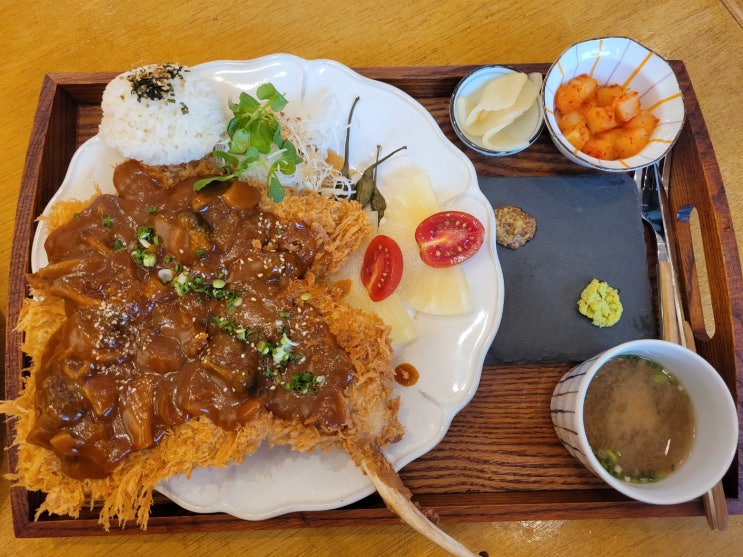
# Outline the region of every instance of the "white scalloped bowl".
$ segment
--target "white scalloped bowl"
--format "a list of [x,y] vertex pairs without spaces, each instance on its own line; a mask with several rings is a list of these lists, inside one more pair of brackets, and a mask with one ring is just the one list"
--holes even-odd
[[[623,37],[605,37],[579,42],[566,49],[551,67],[546,75],[542,90],[542,100],[546,126],[557,149],[570,160],[585,167],[611,172],[625,172],[653,164],[665,156],[674,144],[683,126],[685,114],[681,90],[674,72],[665,59],[634,40]],[[555,115],[554,98],[557,87],[580,74],[588,74],[597,80],[600,86],[617,83],[639,93],[643,108],[650,110],[659,120],[647,146],[637,154],[626,159],[604,160],[589,156],[578,150],[567,140],[558,127]]]

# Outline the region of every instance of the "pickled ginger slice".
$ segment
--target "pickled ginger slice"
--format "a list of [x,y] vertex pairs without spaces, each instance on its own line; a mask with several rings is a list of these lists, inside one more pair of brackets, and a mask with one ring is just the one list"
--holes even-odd
[[[519,150],[527,147],[532,136],[539,128],[540,120],[542,116],[538,100],[536,98],[529,108],[505,127],[495,132],[489,131],[483,134],[482,141],[483,146],[489,149],[499,151],[508,151]],[[542,76],[538,73],[529,74],[529,80],[539,91],[542,83]]]
[[509,125],[494,134],[485,134],[482,139],[483,146],[491,150],[504,152],[521,150],[527,147],[534,131],[538,129],[539,121],[541,114],[539,110],[539,106],[535,103],[525,112],[517,118]]
[[514,72],[499,76],[489,81],[469,97],[464,98],[468,100],[464,107],[471,107],[464,115],[463,123],[465,127],[471,126],[490,112],[508,109],[515,104],[527,79],[527,75],[520,72]]
[[536,101],[539,94],[539,87],[525,76],[525,81],[514,104],[507,108],[487,112],[465,131],[476,136],[493,135],[507,126],[529,109]]

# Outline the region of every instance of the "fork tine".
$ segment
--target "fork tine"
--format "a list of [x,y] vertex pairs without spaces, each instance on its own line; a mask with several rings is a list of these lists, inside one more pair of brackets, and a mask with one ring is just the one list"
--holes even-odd
[[[659,167],[658,163],[657,163],[653,165],[653,170],[655,178],[655,182],[656,186],[660,189],[662,186],[665,190],[665,188],[662,177],[662,173],[659,169]],[[663,167],[665,167],[665,161],[663,161]]]
[[643,167],[635,170],[633,174],[633,178],[637,186],[638,189],[641,193],[645,174],[645,168]]

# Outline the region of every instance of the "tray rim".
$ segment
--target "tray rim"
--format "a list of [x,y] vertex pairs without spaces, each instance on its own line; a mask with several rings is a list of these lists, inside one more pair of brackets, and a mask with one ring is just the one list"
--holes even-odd
[[[50,135],[64,135],[67,148],[72,138],[74,152],[77,130],[59,129],[61,120],[72,115],[78,124],[80,105],[96,105],[98,98],[90,94],[91,86],[102,88],[117,73],[113,72],[78,73],[47,73],[42,85],[25,163],[18,203],[19,211],[13,238],[8,296],[8,326],[6,330],[6,397],[18,380],[13,374],[21,370],[18,358],[21,337],[14,329],[20,301],[26,294],[21,270],[28,270],[28,256],[33,228],[33,218],[24,218],[28,209],[37,205],[40,197],[39,183],[46,170],[43,163],[50,154]],[[619,497],[609,489],[582,489],[571,492],[576,496],[574,502],[559,501],[559,507],[549,503],[551,493],[523,492],[493,494],[483,502],[483,494],[476,494],[477,503],[473,505],[473,498],[459,493],[415,496],[422,505],[435,507],[442,519],[456,521],[511,520],[641,516],[697,516],[705,514],[700,500],[668,507],[652,507]],[[263,529],[305,526],[324,526],[363,521],[370,524],[393,524],[400,521],[374,495],[348,507],[327,511],[299,512],[257,522],[246,522],[224,514],[200,515],[179,510],[168,516],[153,514],[147,532],[202,531],[233,529]],[[464,74],[479,65],[449,65],[451,66],[377,67],[352,68],[363,75],[393,84],[412,82],[406,89],[417,98],[416,91],[432,91],[426,98],[444,97]],[[45,537],[104,534],[94,514],[78,519],[52,518],[33,521],[32,495],[20,487],[11,487],[14,531],[17,537]],[[701,160],[704,177],[724,191],[721,176],[709,135],[689,79],[690,98],[685,91],[685,101],[694,108],[686,114],[696,148],[709,156]],[[743,353],[736,349],[737,402],[740,409],[741,379],[739,371],[743,370]],[[739,486],[737,496],[727,496],[730,513],[743,514]],[[512,64],[527,71],[546,71],[549,63]],[[730,265],[737,285],[741,273],[737,257],[728,258],[724,264]],[[683,61],[669,61],[675,71],[688,77]],[[737,331],[732,340],[734,347],[743,342],[743,335]],[[7,440],[12,439],[12,420],[6,420]],[[743,466],[738,462],[735,467],[736,483],[742,474]],[[136,526],[119,531],[126,534],[142,533]],[[11,469],[15,466],[15,451],[8,452]],[[62,162],[73,153],[52,154]],[[735,298],[735,308],[743,308],[743,302]],[[729,217],[729,209],[724,195],[722,201]],[[515,494],[519,502],[514,510],[512,502]]]

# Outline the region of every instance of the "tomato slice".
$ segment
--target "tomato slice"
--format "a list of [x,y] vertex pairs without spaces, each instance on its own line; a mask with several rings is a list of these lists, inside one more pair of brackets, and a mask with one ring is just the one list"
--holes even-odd
[[361,280],[367,290],[372,301],[378,302],[387,298],[395,291],[401,281],[403,269],[403,259],[401,249],[395,240],[385,235],[377,235],[372,240],[366,250],[360,274]]
[[416,229],[415,238],[420,250],[420,257],[427,264],[433,267],[449,267],[459,264],[473,256],[483,244],[485,231],[481,222],[471,214],[459,211],[443,211],[432,215],[423,220]]

